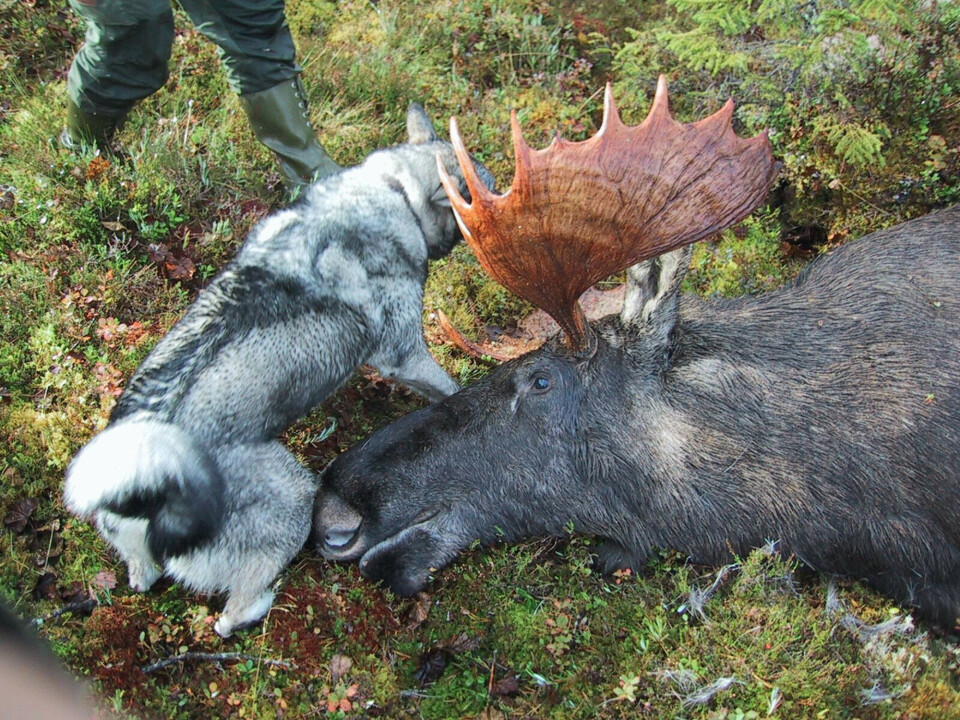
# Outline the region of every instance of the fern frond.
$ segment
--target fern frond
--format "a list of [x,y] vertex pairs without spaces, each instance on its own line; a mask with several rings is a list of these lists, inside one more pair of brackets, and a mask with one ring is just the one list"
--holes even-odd
[[701,28],[681,33],[665,31],[656,34],[657,41],[665,46],[684,65],[693,72],[704,70],[715,76],[725,72],[747,72],[750,57],[745,53],[736,51],[720,43],[715,35],[710,34]]
[[879,135],[868,129],[855,124],[848,124],[835,127],[828,135],[828,140],[833,144],[835,154],[845,162],[860,168],[865,168],[871,166],[885,167],[885,160],[882,154],[883,143]]

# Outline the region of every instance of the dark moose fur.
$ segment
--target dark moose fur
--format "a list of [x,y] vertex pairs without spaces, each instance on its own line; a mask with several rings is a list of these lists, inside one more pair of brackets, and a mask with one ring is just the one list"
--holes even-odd
[[555,344],[500,366],[485,379],[432,406],[398,420],[336,459],[324,472],[315,514],[314,541],[328,558],[360,559],[363,573],[405,595],[421,589],[431,575],[477,538],[485,542],[576,530],[602,536],[601,568],[640,567],[654,546],[682,550],[697,562],[720,563],[770,541],[816,570],[861,579],[948,628],[960,616],[960,206],[854,241],[815,260],[793,284],[756,297],[707,301],[676,293],[689,257],[685,250],[677,273],[653,276],[669,262],[653,261],[651,277],[632,288],[646,300],[645,313],[627,311],[593,325],[598,338],[595,355],[580,361]]

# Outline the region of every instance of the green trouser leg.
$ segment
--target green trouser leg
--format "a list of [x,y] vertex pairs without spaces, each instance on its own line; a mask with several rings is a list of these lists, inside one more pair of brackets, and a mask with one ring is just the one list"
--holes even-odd
[[74,149],[81,144],[94,145],[110,152],[113,137],[136,102],[152,94],[165,84],[174,33],[174,20],[169,0],[70,0],[71,7],[86,22],[85,41],[72,62],[68,75],[67,127],[60,137],[62,145]]
[[337,172],[341,169],[328,155],[318,141],[308,118],[306,97],[298,78],[294,77],[265,90],[240,96],[241,104],[259,141],[274,152],[279,162],[286,187],[291,190]]

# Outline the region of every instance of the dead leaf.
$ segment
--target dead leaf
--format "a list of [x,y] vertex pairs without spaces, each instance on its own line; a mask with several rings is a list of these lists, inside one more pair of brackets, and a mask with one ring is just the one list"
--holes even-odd
[[32,593],[33,600],[54,600],[58,598],[59,594],[56,583],[58,577],[52,572],[44,572],[38,579]]
[[188,256],[176,257],[166,245],[161,243],[152,243],[147,246],[147,254],[151,261],[162,265],[171,279],[178,280],[189,280],[194,276],[196,269],[194,262]]
[[39,567],[44,567],[51,563],[55,563],[63,553],[64,543],[62,536],[56,532],[38,532],[34,531],[28,542],[28,546],[34,553],[33,561]]
[[451,641],[443,642],[424,652],[420,656],[417,669],[414,675],[420,687],[433,683],[442,675],[450,659],[457,654],[475,651],[480,646],[480,638],[476,636],[471,637],[463,633]]
[[42,526],[34,528],[37,533],[49,532],[53,533],[61,531],[61,523],[60,519],[53,519],[48,523]]
[[126,227],[122,223],[114,221],[101,221],[101,225],[106,229],[112,232],[126,232]]
[[435,647],[420,655],[417,669],[414,674],[414,678],[418,681],[418,686],[422,688],[436,681],[442,674],[447,664],[447,655],[449,651],[441,647]]
[[96,180],[103,176],[110,168],[111,164],[106,158],[101,155],[93,157],[87,167],[86,174],[87,179],[92,180]]
[[66,604],[79,603],[89,599],[89,594],[82,582],[76,581],[59,591],[61,598]]
[[92,581],[93,588],[94,587],[101,590],[113,590],[117,585],[117,580],[114,572],[107,570],[102,570],[96,574]]
[[519,681],[515,676],[511,676],[502,679],[494,684],[490,694],[496,698],[516,695],[519,691]]
[[198,239],[197,244],[201,246],[208,246],[217,241],[219,236],[217,234],[207,231],[203,231]]
[[501,711],[492,707],[486,707],[480,714],[477,720],[506,720],[506,715]]
[[480,645],[480,636],[469,636],[465,633],[462,633],[451,643],[445,646],[453,653],[471,652],[477,649]]
[[333,683],[335,684],[344,676],[349,672],[353,664],[352,659],[344,655],[336,654],[331,658],[330,665],[330,669]]
[[170,278],[176,280],[188,280],[192,278],[196,270],[195,265],[189,257],[184,256],[179,258],[168,258],[165,262],[165,267]]
[[428,618],[431,605],[431,598],[427,593],[421,592],[416,595],[412,604],[407,619],[406,630],[414,630],[420,627]]
[[16,534],[22,533],[26,527],[30,517],[39,505],[39,501],[34,498],[24,498],[14,503],[13,507],[10,509],[4,519],[4,525]]
[[161,243],[151,243],[147,245],[147,253],[150,260],[155,263],[165,263],[168,258],[173,258],[172,254],[167,246]]

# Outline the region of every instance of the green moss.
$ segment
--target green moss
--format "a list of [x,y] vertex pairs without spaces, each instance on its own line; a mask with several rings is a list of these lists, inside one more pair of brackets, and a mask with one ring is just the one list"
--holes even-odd
[[779,215],[777,211],[755,213],[744,221],[736,230],[726,230],[717,243],[700,243],[695,246],[691,266],[685,281],[685,289],[709,296],[733,297],[745,294],[752,294],[776,288],[799,271],[802,263],[786,261],[783,255]]
[[443,311],[458,329],[466,331],[480,323],[503,328],[517,321],[533,309],[529,304],[490,280],[467,245],[461,244],[446,258],[433,263],[425,288],[424,297],[425,315],[437,311]]

